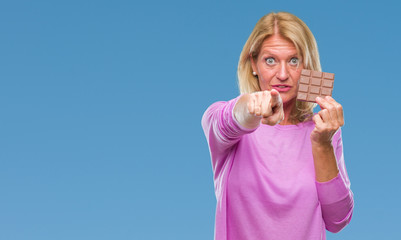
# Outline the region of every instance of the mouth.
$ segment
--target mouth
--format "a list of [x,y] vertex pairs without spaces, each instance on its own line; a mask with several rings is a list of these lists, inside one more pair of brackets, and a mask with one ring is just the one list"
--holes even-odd
[[272,88],[277,90],[279,92],[286,92],[290,90],[291,88],[291,86],[283,84],[280,84],[276,85],[272,85]]

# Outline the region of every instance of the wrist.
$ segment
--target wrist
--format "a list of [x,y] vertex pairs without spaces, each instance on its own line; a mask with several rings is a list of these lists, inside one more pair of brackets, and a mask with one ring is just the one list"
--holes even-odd
[[333,150],[333,146],[330,140],[330,142],[319,142],[311,141],[312,145],[312,148],[318,150],[325,151],[329,151]]
[[326,182],[332,179],[337,176],[339,171],[336,160],[334,149],[331,143],[312,143],[312,152],[314,160],[315,171],[315,175],[316,181],[321,182]]

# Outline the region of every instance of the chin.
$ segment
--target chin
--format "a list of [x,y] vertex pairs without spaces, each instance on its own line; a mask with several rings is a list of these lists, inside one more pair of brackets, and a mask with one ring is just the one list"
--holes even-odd
[[296,102],[296,96],[291,98],[288,98],[284,96],[285,97],[282,97],[283,104],[287,104],[291,103]]

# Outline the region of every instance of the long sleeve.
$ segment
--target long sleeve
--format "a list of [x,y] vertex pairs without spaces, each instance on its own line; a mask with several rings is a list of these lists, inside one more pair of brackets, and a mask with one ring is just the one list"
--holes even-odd
[[202,126],[207,139],[211,156],[214,182],[215,194],[217,202],[216,211],[215,234],[215,240],[227,240],[227,204],[227,180],[232,165],[236,147],[242,136],[247,133],[253,132],[254,130],[243,128],[236,120],[233,114],[234,107],[239,97],[238,97],[227,102],[217,102],[211,105],[205,112],[202,118]]
[[341,135],[341,128],[333,138],[333,147],[335,147],[335,152],[339,173],[335,178],[327,182],[316,182],[319,201],[321,205],[323,219],[327,230],[334,233],[338,232],[346,226],[350,221],[352,217],[354,203],[352,191],[350,189],[350,183],[344,161],[343,147]]
[[236,103],[240,96],[227,102],[220,101],[213,104],[206,110],[202,118],[202,126],[209,145],[215,181],[220,176],[220,172],[223,170],[227,157],[230,153],[233,146],[240,140],[241,136],[247,133],[253,132],[256,129],[247,129],[243,127],[238,123],[233,115],[233,110]]

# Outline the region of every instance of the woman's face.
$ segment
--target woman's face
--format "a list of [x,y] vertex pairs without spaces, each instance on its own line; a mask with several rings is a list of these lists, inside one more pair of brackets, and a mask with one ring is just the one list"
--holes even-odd
[[257,73],[259,84],[262,91],[275,89],[279,92],[284,104],[296,99],[297,93],[297,85],[303,66],[301,56],[298,56],[297,51],[293,43],[285,39],[277,34],[276,33],[263,41],[258,57],[255,62],[251,57],[253,71]]

